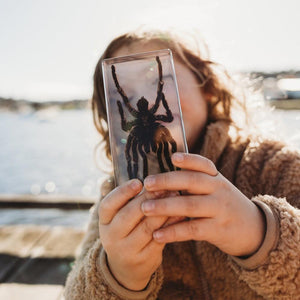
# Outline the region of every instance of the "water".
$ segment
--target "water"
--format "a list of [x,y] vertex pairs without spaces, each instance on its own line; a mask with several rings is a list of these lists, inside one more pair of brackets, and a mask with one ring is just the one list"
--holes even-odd
[[6,225],[34,224],[44,225],[49,226],[62,226],[73,227],[82,229],[86,227],[89,217],[89,211],[85,210],[66,210],[47,208],[49,209],[0,209],[0,227]]
[[94,148],[99,140],[99,136],[93,126],[92,117],[90,110],[70,110],[66,111],[50,110],[22,114],[8,113],[0,113],[0,194],[61,194],[91,196],[99,195],[99,186],[105,175],[95,164],[93,154]]
[[[47,111],[31,112],[18,114],[7,112],[0,112],[0,194],[59,194],[93,196],[98,197],[101,183],[107,175],[97,168],[93,156],[94,149],[100,138],[94,128],[91,111],[87,110],[69,110],[65,111],[54,109],[48,109]],[[89,211],[72,210],[66,211],[55,209],[24,209],[20,210],[2,209],[0,213],[0,226],[7,224],[40,224],[85,227],[88,219]],[[272,113],[281,134],[287,141],[300,149],[300,110],[292,111],[276,110]]]

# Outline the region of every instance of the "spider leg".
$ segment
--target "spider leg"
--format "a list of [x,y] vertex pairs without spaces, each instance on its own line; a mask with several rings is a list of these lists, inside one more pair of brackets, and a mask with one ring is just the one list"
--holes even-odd
[[[171,149],[172,153],[178,152],[177,151],[177,144],[173,138],[171,136],[171,141],[169,141],[171,145]],[[181,168],[179,167],[174,168],[177,170],[181,170]]]
[[144,146],[144,151],[147,153],[151,152],[150,151],[151,142],[147,142],[149,143],[145,143]]
[[148,175],[148,164],[147,157],[145,152],[142,148],[142,145],[140,144],[139,143],[138,148],[139,152],[143,159],[143,179],[147,177]]
[[172,147],[171,149],[172,153],[175,153],[177,150],[177,145],[174,139],[171,137],[171,140],[169,141]]
[[153,152],[156,152],[157,150],[157,143],[155,141],[151,141],[151,148]]
[[156,60],[158,65],[158,71],[159,77],[157,89],[157,96],[155,102],[155,103],[151,109],[150,110],[151,113],[155,113],[157,110],[159,106],[159,103],[162,97],[162,91],[164,83],[162,73],[162,65],[159,56],[156,56]]
[[125,148],[125,155],[127,163],[127,171],[129,179],[131,179],[133,178],[132,167],[132,161],[130,153],[130,149],[132,148],[132,144],[133,136],[129,134]]
[[121,119],[121,126],[122,130],[127,132],[128,131],[135,125],[135,121],[131,121],[127,122],[125,117],[124,114],[123,107],[120,101],[118,99],[117,103],[119,111],[119,112]]
[[164,166],[162,159],[162,153],[163,143],[161,142],[159,142],[159,144],[157,152],[157,157],[160,169],[160,170],[162,173],[167,171]]
[[131,178],[137,178],[138,172],[138,156],[137,147],[138,143],[136,139],[134,139],[132,143],[132,147],[133,161],[133,177]]
[[115,67],[113,64],[111,67],[112,72],[112,76],[116,87],[118,92],[121,96],[129,112],[135,117],[136,117],[138,113],[130,104],[128,98],[126,94],[119,84],[116,73]]
[[[171,152],[174,153],[177,151],[177,144],[176,142],[171,135],[168,129],[166,127],[165,130],[166,139],[171,145]],[[176,170],[181,170],[181,168],[177,167],[175,167]],[[172,163],[173,167],[174,168],[174,166]]]
[[166,115],[158,115],[154,118],[157,120],[163,121],[165,122],[169,122],[169,123],[173,121],[174,118],[172,113],[165,98],[165,96],[163,92],[162,94],[162,102],[164,107],[166,111]]
[[164,141],[164,153],[165,159],[170,171],[174,171],[174,166],[171,160],[169,148],[169,143],[166,141]]

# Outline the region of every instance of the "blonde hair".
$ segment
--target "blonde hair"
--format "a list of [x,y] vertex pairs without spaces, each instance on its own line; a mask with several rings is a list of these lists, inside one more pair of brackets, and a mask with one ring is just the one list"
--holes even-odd
[[124,34],[116,38],[109,44],[97,63],[94,74],[94,88],[92,100],[92,107],[94,123],[98,132],[102,135],[106,155],[108,159],[111,159],[107,120],[107,115],[103,83],[102,64],[103,59],[109,58],[113,57],[115,52],[122,47],[129,47],[130,45],[138,43],[142,45],[152,43],[171,50],[175,59],[187,66],[195,76],[205,97],[209,99],[208,104],[208,114],[207,125],[218,120],[222,120],[230,125],[234,123],[232,117],[232,110],[233,102],[238,101],[227,84],[232,80],[225,70],[221,66],[205,57],[206,53],[199,53],[199,47],[194,49],[183,42],[180,38],[169,32],[155,31],[150,32],[132,33]]

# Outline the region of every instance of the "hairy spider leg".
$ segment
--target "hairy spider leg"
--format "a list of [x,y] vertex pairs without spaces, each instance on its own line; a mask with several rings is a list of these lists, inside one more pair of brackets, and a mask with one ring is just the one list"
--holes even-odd
[[169,143],[166,141],[163,142],[164,148],[164,157],[168,166],[170,171],[174,171],[174,166],[171,160],[169,148]]
[[165,96],[163,92],[162,95],[162,103],[166,111],[166,115],[156,115],[155,118],[157,120],[170,123],[171,122],[172,122],[174,118],[171,111],[165,98]]
[[139,143],[138,148],[139,152],[143,159],[143,179],[148,176],[148,163],[146,154],[142,148],[142,145],[140,144]]
[[155,104],[151,107],[150,112],[150,113],[155,114],[159,106],[160,101],[162,98],[162,91],[164,83],[162,75],[162,65],[159,56],[156,56],[156,60],[158,65],[158,71],[159,77],[157,89],[157,96],[155,102]]
[[137,178],[138,172],[138,155],[137,148],[138,142],[136,138],[133,138],[132,146],[131,148],[133,156],[133,177],[132,177],[129,179],[136,178]]
[[147,142],[143,144],[144,148],[144,151],[147,153],[151,152],[150,151],[151,142],[149,141],[147,141]]
[[[164,155],[165,159],[170,171],[176,170],[171,160],[171,155],[177,151],[177,145],[170,132],[166,127],[162,126],[161,131],[161,139],[164,145]],[[170,149],[169,144],[171,147],[171,152],[170,154]]]
[[127,132],[127,131],[131,130],[131,129],[135,124],[135,120],[127,122],[125,117],[124,114],[123,108],[121,103],[118,99],[117,103],[119,111],[119,112],[121,119],[121,124],[122,130]]
[[160,170],[162,173],[167,172],[167,171],[164,166],[162,158],[162,154],[163,144],[164,143],[160,142],[158,144],[157,157],[160,169]]
[[[177,152],[177,145],[175,141],[172,137],[171,135],[171,140],[168,142],[171,144],[171,148],[172,154],[176,152]],[[181,170],[181,168],[179,167],[174,168],[177,170]]]
[[156,141],[152,140],[151,143],[151,148],[154,153],[158,152],[157,151],[157,145]]
[[133,177],[132,166],[132,161],[130,153],[130,149],[132,148],[132,144],[133,136],[132,134],[129,134],[125,148],[125,155],[127,163],[127,171],[129,179],[135,178]]
[[116,73],[115,67],[113,64],[111,67],[113,79],[115,84],[117,88],[118,93],[120,94],[128,110],[132,115],[132,116],[137,117],[138,113],[137,110],[136,110],[130,105],[129,100],[126,94],[119,84]]

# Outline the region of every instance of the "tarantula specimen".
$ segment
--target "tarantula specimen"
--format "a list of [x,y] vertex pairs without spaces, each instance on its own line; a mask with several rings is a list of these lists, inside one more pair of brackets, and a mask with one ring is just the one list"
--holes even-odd
[[[149,108],[149,102],[143,95],[137,102],[137,110],[129,103],[129,100],[126,94],[120,85],[116,74],[116,70],[114,65],[111,66],[112,74],[113,79],[118,92],[122,98],[124,104],[133,119],[128,122],[125,117],[122,103],[118,99],[117,103],[119,112],[121,119],[121,126],[122,130],[129,133],[125,148],[125,155],[127,162],[127,171],[129,179],[136,178],[138,177],[139,162],[139,155],[142,159],[143,163],[143,178],[139,179],[144,179],[148,174],[148,165],[147,154],[151,151],[156,154],[159,167],[161,172],[165,172],[175,170],[175,168],[171,161],[171,154],[177,151],[177,145],[170,132],[161,122],[166,122],[171,123],[173,120],[173,116],[163,93],[163,84],[162,65],[159,56],[156,56],[156,60],[158,68],[158,73],[159,77],[157,89],[157,94],[155,102],[152,107]],[[166,112],[166,115],[156,113],[160,105],[160,100]]]

